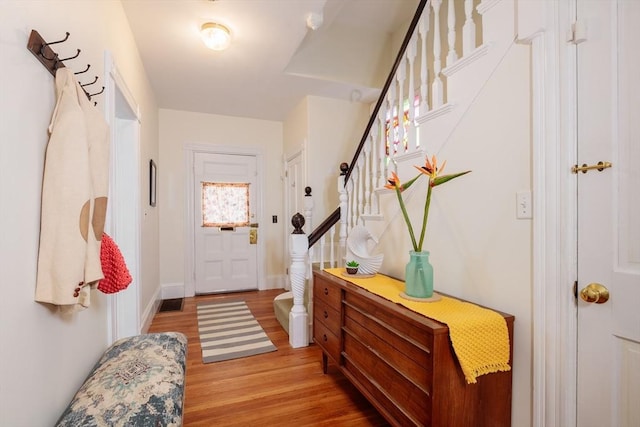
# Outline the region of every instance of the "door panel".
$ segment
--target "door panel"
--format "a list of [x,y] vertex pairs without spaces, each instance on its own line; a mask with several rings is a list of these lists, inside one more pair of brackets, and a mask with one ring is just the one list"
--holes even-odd
[[[287,211],[288,215],[285,219],[289,223],[294,214],[299,213],[304,215],[304,180],[303,171],[302,154],[299,153],[295,156],[287,161],[286,182],[288,193],[287,199],[288,201],[288,207]],[[305,224],[305,230],[308,234],[310,224]]]
[[[302,149],[293,155],[287,158],[285,166],[285,217],[281,220],[285,221],[285,263],[287,270],[291,263],[289,249],[290,241],[290,234],[293,230],[291,223],[292,216],[298,213],[305,215],[304,206],[304,188],[305,184],[304,173],[304,153]],[[303,229],[309,235],[312,225],[308,220]],[[286,289],[290,289],[290,282],[288,277],[285,285]]]
[[629,0],[577,0],[577,20],[586,26],[588,32],[587,41],[577,47],[578,83],[578,163],[591,165],[603,161],[611,162],[613,168],[578,174],[578,291],[593,283],[603,284],[611,296],[603,303],[586,302],[578,296],[578,342],[577,425],[582,426],[638,426],[640,418],[640,282],[640,176],[637,165],[640,159],[640,86],[636,77],[640,68],[640,55],[636,45],[640,39],[640,2]]
[[[257,172],[255,156],[205,153],[195,153],[194,164],[194,223],[196,294],[228,292],[258,288],[257,273],[257,243],[250,241],[250,231],[256,216],[256,192]],[[205,201],[203,194],[203,183],[244,184],[244,189],[248,183],[248,217],[245,225],[229,224],[219,224],[215,226],[207,226],[203,212]],[[233,205],[233,209],[247,210],[245,205]],[[229,200],[220,200],[219,204],[229,202]]]

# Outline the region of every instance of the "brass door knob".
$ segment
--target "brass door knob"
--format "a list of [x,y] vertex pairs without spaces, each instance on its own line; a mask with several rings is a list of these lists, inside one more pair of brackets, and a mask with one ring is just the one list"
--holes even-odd
[[580,295],[581,299],[588,303],[592,303],[601,304],[607,302],[610,296],[608,289],[604,286],[598,283],[591,283],[585,287],[580,291]]

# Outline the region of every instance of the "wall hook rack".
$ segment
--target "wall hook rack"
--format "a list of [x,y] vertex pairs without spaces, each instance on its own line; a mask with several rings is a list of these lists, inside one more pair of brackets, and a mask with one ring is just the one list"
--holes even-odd
[[[66,32],[63,39],[52,42],[46,42],[36,30],[32,30],[28,41],[27,48],[44,66],[54,77],[58,68],[65,67],[64,61],[65,61],[77,58],[80,54],[81,50],[77,48],[77,53],[73,56],[62,59],[60,59],[58,55],[51,47],[51,45],[62,43],[68,40],[70,33]],[[92,96],[100,94],[104,92],[104,86],[101,91],[91,94],[84,90],[84,86],[90,85],[96,83],[98,79],[97,75],[92,83],[80,84],[88,98],[90,101]],[[90,64],[89,63],[84,71],[76,72],[73,74],[79,74],[87,72],[90,68]],[[93,102],[95,106],[97,103]]]

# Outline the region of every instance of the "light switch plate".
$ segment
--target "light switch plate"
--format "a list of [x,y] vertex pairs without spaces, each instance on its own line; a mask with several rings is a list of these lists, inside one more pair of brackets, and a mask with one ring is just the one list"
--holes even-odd
[[516,193],[516,219],[532,219],[532,200],[531,191],[527,190],[525,191],[520,191]]

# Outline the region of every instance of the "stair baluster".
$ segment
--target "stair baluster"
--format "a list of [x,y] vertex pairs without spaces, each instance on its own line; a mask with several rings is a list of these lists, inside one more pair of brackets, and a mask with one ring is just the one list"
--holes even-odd
[[429,22],[430,8],[427,7],[420,19],[418,28],[419,32],[421,49],[421,55],[420,59],[421,63],[420,68],[420,94],[421,100],[419,108],[420,113],[425,115],[429,110],[429,100],[428,102],[429,94],[428,74],[427,57],[427,39],[429,28]]
[[465,18],[465,22],[463,28],[463,41],[462,56],[467,55],[471,53],[476,47],[476,43],[475,36],[476,28],[475,24],[473,20],[473,0],[464,0]]
[[397,78],[397,114],[398,124],[397,129],[398,133],[397,140],[397,154],[404,154],[407,150],[404,141],[405,132],[404,117],[404,105],[405,101],[404,88],[404,82],[406,78],[406,55],[405,53],[398,69]]
[[371,213],[371,162],[371,145],[372,143],[370,135],[365,142],[364,153],[364,201],[363,208],[361,212],[363,215],[367,215]]
[[415,122],[415,98],[416,96],[414,82],[414,64],[417,53],[417,35],[415,32],[408,46],[407,53],[407,57],[409,68],[409,85],[407,99],[408,97],[408,127],[407,131],[408,147],[408,152],[414,152],[417,148],[418,144],[417,140]]
[[454,0],[448,0],[448,53],[446,61],[446,67],[451,66],[457,61],[458,57],[457,53],[455,49],[456,35],[456,30],[455,26],[456,22],[455,11],[455,7]]
[[441,63],[441,51],[440,28],[440,7],[443,0],[432,0],[431,4],[433,8],[434,14],[433,43],[433,67],[434,77],[432,85],[432,108],[434,109],[441,106],[444,102],[443,89],[443,85],[440,74],[442,68]]

